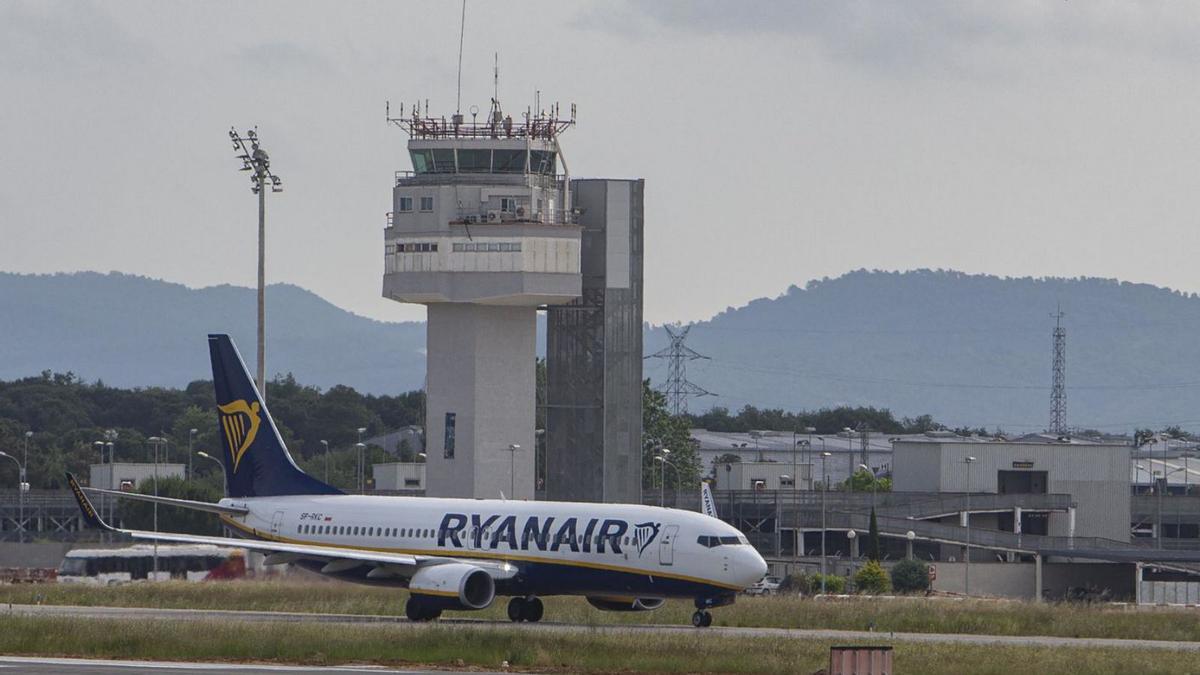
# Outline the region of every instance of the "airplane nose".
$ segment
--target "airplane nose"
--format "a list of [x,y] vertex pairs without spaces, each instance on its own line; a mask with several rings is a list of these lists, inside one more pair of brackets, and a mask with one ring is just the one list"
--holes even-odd
[[763,578],[768,573],[768,565],[761,555],[751,547],[746,547],[746,551],[747,555],[743,556],[743,560],[741,565],[739,565],[739,569],[745,571],[745,582],[747,586],[753,585]]

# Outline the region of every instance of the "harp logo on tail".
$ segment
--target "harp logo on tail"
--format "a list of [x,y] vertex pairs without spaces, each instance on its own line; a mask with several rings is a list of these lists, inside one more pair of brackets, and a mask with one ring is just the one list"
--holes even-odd
[[237,472],[240,461],[255,439],[260,425],[260,405],[257,401],[248,404],[246,400],[237,400],[225,405],[218,406],[221,424],[233,461],[233,473]]

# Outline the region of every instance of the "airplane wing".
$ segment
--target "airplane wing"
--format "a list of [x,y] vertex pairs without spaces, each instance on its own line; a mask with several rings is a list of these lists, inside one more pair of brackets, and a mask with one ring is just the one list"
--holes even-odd
[[[507,562],[421,555],[422,556],[309,544],[297,544],[260,540],[124,529],[111,526],[102,519],[73,475],[68,472],[67,479],[87,524],[109,532],[124,534],[139,540],[194,544],[204,544],[252,550],[268,554],[267,564],[279,564],[305,559],[326,562],[331,571],[350,569],[350,562],[374,565],[383,572],[380,576],[408,577],[421,567],[457,562],[463,562],[483,568],[496,579],[512,578],[518,570]],[[188,500],[172,500],[176,505],[185,506]]]
[[82,487],[86,491],[110,495],[116,497],[162,504],[227,515],[244,515],[250,511],[243,507],[231,506],[191,500],[178,499],[166,497],[91,487]]

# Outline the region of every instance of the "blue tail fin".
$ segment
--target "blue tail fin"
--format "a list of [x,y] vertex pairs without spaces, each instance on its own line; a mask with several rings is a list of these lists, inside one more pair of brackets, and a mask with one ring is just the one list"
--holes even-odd
[[332,494],[342,494],[338,490],[304,473],[294,463],[235,346],[228,335],[208,335],[218,415],[218,430],[224,447],[223,462],[225,469],[227,495],[231,497]]

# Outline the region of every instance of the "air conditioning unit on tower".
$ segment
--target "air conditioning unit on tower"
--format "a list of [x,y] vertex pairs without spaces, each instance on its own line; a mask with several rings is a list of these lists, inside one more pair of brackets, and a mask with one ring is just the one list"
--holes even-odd
[[501,219],[501,215],[500,211],[496,210],[489,210],[487,214],[487,221],[490,223],[499,223]]
[[527,209],[524,205],[520,205],[516,207],[515,213],[518,219],[525,219]]

